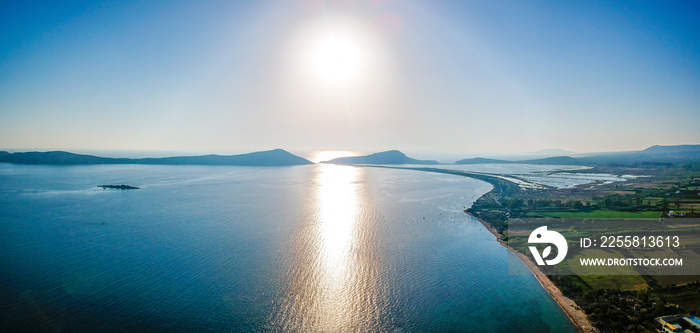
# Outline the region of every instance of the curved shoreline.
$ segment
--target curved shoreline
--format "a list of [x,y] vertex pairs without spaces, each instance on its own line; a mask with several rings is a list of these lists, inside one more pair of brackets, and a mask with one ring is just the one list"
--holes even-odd
[[[571,299],[565,296],[559,289],[538,267],[529,257],[515,250],[500,239],[500,235],[496,229],[488,222],[469,213],[465,210],[466,214],[480,222],[490,232],[495,236],[498,243],[499,243],[520,259],[536,278],[540,284],[550,295],[564,312],[570,320],[581,332],[590,333],[595,333],[600,332],[589,321],[584,311]],[[403,167],[385,166],[365,165],[371,167],[411,170],[449,174],[485,181],[493,186],[492,190],[483,194],[482,197],[487,194],[497,189],[499,182],[507,182],[517,187],[518,185],[508,180],[496,177],[492,175],[462,171],[444,169],[423,167]]]
[[537,279],[540,284],[550,295],[557,303],[574,325],[582,332],[599,332],[589,321],[584,311],[571,299],[565,296],[559,289],[537,266],[530,258],[507,245],[507,243],[501,240],[497,230],[487,222],[467,212],[465,213],[479,222],[496,237],[496,241],[521,260],[530,271]]

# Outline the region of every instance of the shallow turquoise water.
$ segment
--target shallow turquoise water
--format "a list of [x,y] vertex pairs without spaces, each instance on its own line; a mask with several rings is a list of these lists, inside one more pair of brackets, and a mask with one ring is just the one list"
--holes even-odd
[[[365,331],[422,332],[479,330],[539,332],[575,332],[573,326],[532,275],[508,275],[507,259],[510,254],[479,224],[461,211],[489,189],[491,185],[468,178],[412,171],[325,165],[271,168],[182,166],[21,166],[0,163],[0,331],[291,331],[308,332]],[[104,190],[95,187],[102,184],[128,184],[142,187],[138,190]]]

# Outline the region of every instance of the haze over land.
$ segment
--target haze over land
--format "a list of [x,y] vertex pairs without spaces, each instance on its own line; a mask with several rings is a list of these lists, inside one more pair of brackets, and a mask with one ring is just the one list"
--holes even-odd
[[[79,165],[100,164],[140,164],[163,165],[228,165],[251,166],[285,166],[314,164],[314,162],[280,149],[234,155],[219,155],[215,154],[196,156],[182,156],[135,158],[117,158],[78,154],[62,151],[40,152],[12,152],[0,151],[0,162],[19,164]],[[667,165],[697,163],[700,159],[700,145],[678,145],[676,146],[653,146],[641,151],[614,152],[580,155],[576,157],[566,156],[557,156],[541,158],[508,160],[477,157],[457,160],[454,164],[525,164],[558,165]],[[439,161],[414,159],[397,150],[391,150],[362,156],[347,156],[348,152],[321,152],[327,156],[336,156],[329,159],[316,156],[313,160],[321,163],[347,165],[377,164],[382,165],[408,164],[417,165],[439,165]]]
[[637,2],[625,3],[567,2],[363,1],[278,1],[222,1],[114,2],[2,2],[0,10],[0,110],[0,149],[37,150],[153,150],[225,152],[249,152],[281,147],[293,152],[317,150],[350,150],[370,153],[398,148],[406,152],[464,153],[523,152],[554,148],[577,152],[641,150],[653,145],[694,144],[700,141],[697,126],[700,122],[700,30],[697,23],[699,2]]

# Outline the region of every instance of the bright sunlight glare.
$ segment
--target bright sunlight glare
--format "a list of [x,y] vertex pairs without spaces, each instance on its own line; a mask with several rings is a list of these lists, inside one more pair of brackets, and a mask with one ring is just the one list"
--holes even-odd
[[391,81],[391,62],[387,50],[387,42],[379,29],[374,25],[354,17],[330,14],[307,20],[292,32],[288,41],[288,51],[282,58],[285,65],[284,77],[284,90],[294,103],[304,102],[304,112],[315,110],[321,113],[326,113],[330,110],[341,110],[345,111],[367,109],[382,102],[394,86]]
[[353,80],[361,69],[362,61],[362,53],[359,44],[347,36],[335,34],[328,34],[325,38],[318,40],[314,46],[311,55],[311,64],[314,72],[319,78],[328,83],[335,84],[345,84]]
[[360,155],[356,152],[350,151],[315,151],[310,154],[309,160],[315,163],[318,163],[331,160],[337,158],[341,157],[356,156]]

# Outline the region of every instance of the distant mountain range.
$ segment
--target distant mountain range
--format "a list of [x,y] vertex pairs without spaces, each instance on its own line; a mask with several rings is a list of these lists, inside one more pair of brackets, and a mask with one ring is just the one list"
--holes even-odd
[[572,157],[566,156],[558,156],[556,157],[551,157],[536,159],[523,160],[513,161],[496,159],[484,158],[479,158],[481,157],[460,160],[454,163],[457,164],[506,164],[510,163],[525,164],[538,164],[561,165],[571,165],[576,164],[581,162],[577,159]]
[[432,160],[419,160],[408,157],[403,153],[397,150],[392,150],[364,156],[343,157],[321,162],[322,163],[337,164],[349,165],[354,164],[388,164],[386,165],[405,164],[435,165],[440,163],[436,161]]
[[664,164],[693,163],[700,162],[700,145],[686,145],[664,146],[656,145],[640,151],[613,152],[607,153],[597,153],[575,157],[567,156],[561,156],[536,159],[514,161],[484,158],[480,157],[460,160],[455,164],[505,164],[509,163],[526,164],[574,165],[625,165],[648,164]]
[[531,153],[534,154],[548,154],[552,155],[555,154],[560,155],[569,154],[573,154],[573,152],[560,149],[542,149],[544,150],[539,150]]
[[[63,151],[39,152],[24,152],[10,153],[6,151],[0,151],[0,162],[19,164],[80,165],[103,164],[138,164],[161,165],[228,165],[251,166],[283,166],[315,164],[310,161],[281,149],[237,155],[218,155],[184,156],[157,158],[112,158],[72,153]],[[561,156],[524,160],[505,160],[480,157],[460,160],[455,164],[527,164],[570,165],[626,165],[700,163],[700,145],[688,145],[660,146],[656,145],[640,151],[617,152],[570,156]],[[383,164],[390,165],[403,164],[436,165],[440,163],[433,160],[420,160],[411,158],[396,149],[364,156],[342,157],[320,163],[349,165],[358,164]]]
[[26,152],[10,153],[6,151],[0,151],[0,162],[19,164],[36,164],[69,165],[112,164],[139,164],[162,165],[227,165],[250,166],[284,166],[314,164],[312,162],[281,149],[237,155],[217,155],[185,156],[158,158],[141,158],[137,159],[125,158],[111,158],[88,155],[76,154],[63,151],[39,152]]

